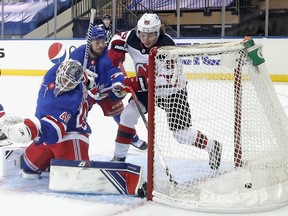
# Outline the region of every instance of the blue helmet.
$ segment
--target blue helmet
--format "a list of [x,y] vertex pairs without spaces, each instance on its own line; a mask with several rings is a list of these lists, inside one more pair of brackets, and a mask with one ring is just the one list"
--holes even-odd
[[106,42],[106,31],[102,28],[97,25],[93,27],[92,32],[91,38],[92,40],[95,39],[104,39]]

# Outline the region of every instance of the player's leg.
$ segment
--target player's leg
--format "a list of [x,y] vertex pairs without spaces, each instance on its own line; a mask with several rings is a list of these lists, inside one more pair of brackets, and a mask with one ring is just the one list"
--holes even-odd
[[[113,101],[111,100],[107,97],[99,102],[98,104],[101,108],[103,112],[104,116],[112,116],[115,122],[119,125],[120,119],[121,114],[124,108],[124,105],[122,100]],[[138,135],[136,133],[131,142],[132,145],[137,148],[141,150],[146,150],[148,146],[146,142],[140,139]]]
[[28,146],[23,154],[20,159],[20,165],[22,173],[22,177],[28,179],[36,179],[40,177],[41,172],[45,170],[49,167],[51,158],[55,157],[54,156],[52,152],[48,147],[48,146],[42,143],[42,144],[36,146],[34,142]]
[[[137,133],[136,134],[133,138],[131,142],[131,145],[141,150],[146,150],[148,146],[146,142],[140,139]],[[120,120],[120,118],[121,114],[117,114],[119,115],[113,116],[114,121],[118,124],[119,124]]]
[[191,121],[191,114],[189,104],[187,98],[187,92],[185,88],[174,95],[165,99],[166,104],[168,102],[169,106],[167,107],[159,98],[160,106],[165,108],[169,126],[169,130],[173,131],[173,136],[177,141],[178,143],[192,145],[201,149],[205,149],[209,154],[209,164],[211,169],[215,170],[219,168],[221,160],[222,145],[218,142],[212,139],[208,139],[208,137],[200,131],[193,127]]
[[[118,127],[117,136],[115,142],[115,147],[114,156],[112,160],[113,161],[125,161],[130,145],[131,142],[136,133],[135,127],[137,123],[140,116],[140,114],[134,101],[134,100],[130,99],[128,104],[125,107],[121,114],[120,122]],[[138,100],[142,103],[141,104],[142,109],[146,114],[147,100],[148,96],[147,92],[142,92],[144,93],[137,93]]]
[[89,139],[86,135],[82,134],[77,134],[73,133],[75,134],[67,134],[67,135],[63,137],[63,141],[53,145],[49,145],[49,149],[53,152],[54,156],[55,159],[72,160],[89,160],[89,156],[88,152],[89,148]]

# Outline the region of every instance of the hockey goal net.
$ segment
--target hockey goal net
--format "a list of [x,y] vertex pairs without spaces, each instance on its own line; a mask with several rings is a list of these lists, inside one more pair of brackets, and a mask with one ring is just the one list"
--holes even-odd
[[[218,212],[254,212],[275,209],[287,204],[288,198],[288,144],[287,117],[278,99],[270,78],[265,67],[265,61],[261,53],[261,48],[250,38],[246,39],[241,42],[227,42],[156,48],[150,52],[149,61],[149,77],[148,140],[149,144],[148,155],[148,199],[177,207],[199,211]],[[223,147],[216,150],[222,152],[220,166],[211,168],[210,159],[215,157],[213,149],[216,140]],[[190,126],[182,127],[187,120],[191,122]],[[183,107],[183,99],[187,100],[188,104]]]

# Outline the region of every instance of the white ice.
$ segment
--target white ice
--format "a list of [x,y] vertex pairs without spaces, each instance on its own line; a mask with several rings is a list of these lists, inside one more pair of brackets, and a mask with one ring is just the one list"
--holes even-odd
[[[1,215],[6,215],[49,216],[53,215],[82,216],[110,216],[114,215],[123,216],[146,216],[153,215],[173,216],[177,215],[186,216],[202,215],[204,216],[221,215],[219,214],[196,212],[174,208],[153,202],[149,202],[144,199],[119,195],[111,196],[85,196],[76,198],[72,196],[57,196],[53,193],[49,194],[46,189],[43,193],[35,192],[35,188],[42,185],[38,182],[26,182],[21,181],[21,186],[15,185],[20,182],[10,179],[12,188],[4,187],[6,178],[0,179],[0,209]],[[28,117],[34,115],[36,103],[37,94],[42,78],[41,76],[0,76],[0,103],[4,106],[7,113]],[[108,160],[112,158],[114,147],[114,141],[117,129],[116,125],[111,118],[103,117],[102,111],[96,105],[89,115],[89,122],[92,127],[93,131],[91,138],[90,154],[95,158],[99,160]],[[274,83],[275,89],[286,114],[288,114],[288,83]],[[131,147],[127,159],[146,167],[146,153]],[[270,216],[279,215],[288,215],[288,206],[277,210],[265,212],[255,213],[253,215]],[[147,132],[141,118],[137,126],[137,130],[141,138],[146,139]],[[242,215],[252,215],[253,214],[241,214]],[[228,216],[233,214],[225,214]]]

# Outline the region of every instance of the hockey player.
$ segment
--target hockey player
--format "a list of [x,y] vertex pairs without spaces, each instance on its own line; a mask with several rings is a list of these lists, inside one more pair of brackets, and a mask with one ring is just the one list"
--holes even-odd
[[112,36],[112,31],[111,16],[107,14],[104,14],[102,17],[102,24],[100,24],[97,26],[105,30],[106,34],[106,44],[108,45],[113,35]]
[[[112,116],[118,125],[120,119],[120,115],[124,108],[123,99],[127,93],[121,90],[117,91],[118,85],[123,86],[123,82],[124,78],[122,72],[118,67],[114,67],[111,62],[108,56],[108,51],[107,46],[105,43],[106,35],[105,31],[97,26],[94,26],[92,32],[92,39],[90,47],[90,52],[88,61],[87,66],[87,72],[89,80],[88,87],[94,95],[96,102],[101,108],[103,112],[104,116]],[[84,62],[86,45],[82,45],[75,50],[70,54],[70,58],[78,61],[83,64]],[[131,144],[135,147],[141,150],[147,150],[147,143],[139,138],[137,134],[136,134],[131,141]],[[111,95],[111,88],[113,89],[115,95]],[[109,91],[110,93],[109,98],[108,95]]]
[[50,164],[50,160],[54,158],[58,159],[73,160],[89,160],[88,152],[90,128],[86,120],[90,104],[86,87],[82,82],[83,78],[83,70],[82,66],[78,61],[72,60],[68,60],[62,63],[54,65],[45,75],[38,93],[37,105],[35,114],[36,118],[26,118],[20,122],[7,127],[3,127],[3,131],[11,141],[22,143],[27,143],[32,142],[26,149],[21,158],[21,168],[23,177],[32,179],[39,178],[42,171],[46,170]]
[[[89,144],[89,137],[91,130],[87,120],[88,112],[92,107],[95,102],[93,94],[88,92],[86,86],[86,80],[81,63],[76,60],[70,59],[60,64],[56,64],[44,76],[42,84],[38,93],[37,105],[35,114],[36,118],[29,118],[13,117],[5,115],[0,120],[0,127],[8,138],[15,142],[24,143],[31,143],[25,150],[20,160],[20,164],[23,177],[29,179],[36,179],[40,177],[41,172],[51,168],[49,183],[49,188],[53,190],[69,192],[86,193],[88,192],[99,193],[138,195],[144,198],[147,184],[142,182],[142,167],[133,164],[90,161],[88,152]],[[110,97],[118,97],[112,95],[115,90],[111,89]],[[84,166],[86,171],[81,172]],[[75,169],[78,171],[75,176]],[[0,110],[4,110],[1,105]],[[63,180],[59,182],[59,177]],[[66,172],[65,176],[62,172]],[[89,174],[87,177],[87,170]]]
[[[149,13],[145,13],[139,20],[135,29],[114,36],[110,43],[109,56],[115,66],[124,61],[125,59],[125,53],[129,53],[134,63],[137,75],[136,77],[129,78],[125,78],[124,83],[132,87],[136,93],[136,95],[141,104],[143,113],[147,113],[148,94],[147,89],[147,81],[148,75],[147,71],[148,67],[148,58],[149,52],[152,47],[175,45],[175,44],[171,37],[164,33],[159,17],[155,14]],[[216,170],[219,168],[221,159],[222,146],[219,142],[212,140],[198,130],[192,127],[191,116],[187,96],[186,83],[182,89],[167,98],[170,103],[169,109],[165,109],[167,116],[183,116],[182,113],[186,113],[187,117],[182,119],[174,118],[168,118],[169,129],[173,132],[174,138],[181,144],[185,144],[197,147],[201,149],[205,149],[209,154],[209,164],[211,169]],[[124,109],[121,115],[117,136],[115,142],[115,148],[113,161],[125,161],[128,150],[130,145],[129,144],[135,133],[135,126],[140,116],[139,112],[132,97]],[[158,106],[164,109],[162,102],[166,99],[158,98]],[[177,99],[182,98],[182,100]]]

